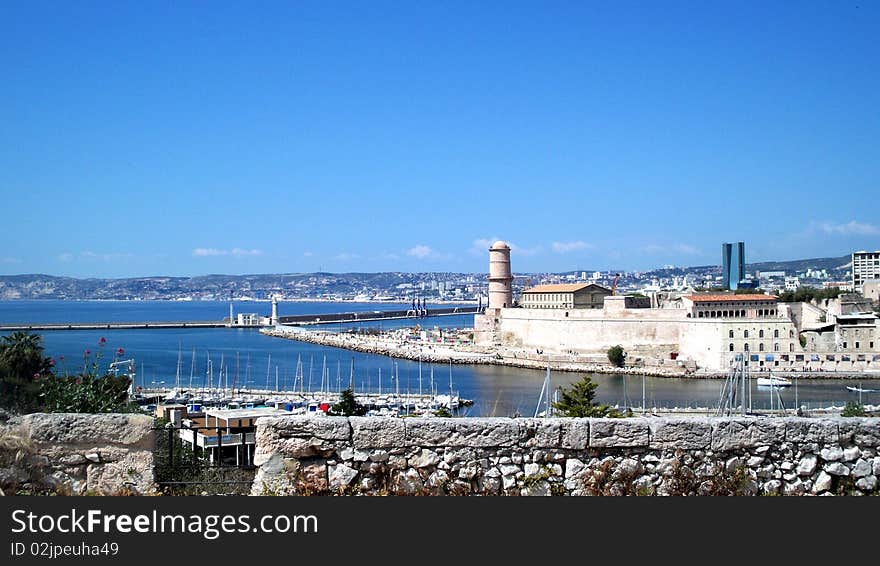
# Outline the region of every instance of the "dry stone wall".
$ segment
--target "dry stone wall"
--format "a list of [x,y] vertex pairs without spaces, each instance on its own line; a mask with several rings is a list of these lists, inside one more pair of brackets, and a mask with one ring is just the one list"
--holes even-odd
[[149,494],[154,492],[154,458],[155,440],[152,417],[147,415],[121,414],[30,414],[9,421],[0,431],[3,439],[0,484],[10,494],[20,490],[36,493],[83,494]]
[[860,418],[815,419],[801,418],[690,418],[575,419],[452,418],[292,417],[261,418],[258,422],[255,462],[259,467],[251,492],[256,495],[337,493],[455,495],[660,495],[710,494],[851,495],[877,494],[880,474],[880,419]]

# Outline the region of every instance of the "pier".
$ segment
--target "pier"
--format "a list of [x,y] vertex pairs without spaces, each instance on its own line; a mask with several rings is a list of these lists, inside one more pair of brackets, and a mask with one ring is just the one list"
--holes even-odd
[[[264,317],[266,324],[237,324],[234,319],[231,324],[229,318],[213,321],[149,321],[127,322],[66,322],[26,323],[0,323],[0,332],[25,331],[89,330],[150,329],[220,328],[241,328],[272,327],[271,317]],[[485,309],[481,306],[459,306],[431,309],[425,308],[404,310],[332,313],[283,316],[276,317],[278,325],[300,326],[408,319],[416,319],[440,316],[449,316],[479,314]]]

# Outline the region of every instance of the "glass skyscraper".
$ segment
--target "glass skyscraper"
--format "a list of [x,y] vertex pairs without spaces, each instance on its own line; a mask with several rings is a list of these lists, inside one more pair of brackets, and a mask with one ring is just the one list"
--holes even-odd
[[722,284],[725,289],[734,290],[739,289],[739,284],[745,277],[745,265],[744,242],[739,242],[735,243],[722,243]]

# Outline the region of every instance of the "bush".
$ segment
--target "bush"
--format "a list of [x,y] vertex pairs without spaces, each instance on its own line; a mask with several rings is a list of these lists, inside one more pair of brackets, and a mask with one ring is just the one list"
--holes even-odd
[[607,355],[610,363],[615,367],[623,367],[625,362],[626,354],[624,350],[620,345],[616,345],[607,351]]
[[350,389],[346,389],[341,394],[340,401],[331,407],[329,414],[335,416],[362,416],[366,414],[366,409],[363,405],[356,401],[353,391]]
[[853,401],[849,401],[846,405],[844,409],[841,414],[842,417],[863,417],[867,415],[865,408],[861,405]]

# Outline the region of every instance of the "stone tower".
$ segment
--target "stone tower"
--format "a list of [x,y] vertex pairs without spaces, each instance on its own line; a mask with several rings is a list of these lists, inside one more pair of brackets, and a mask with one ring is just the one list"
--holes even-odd
[[502,241],[497,241],[489,248],[489,290],[488,309],[494,309],[509,308],[513,306],[512,293],[512,275],[510,261],[510,246]]
[[278,307],[277,295],[273,295],[271,303],[271,311],[270,324],[273,326],[277,326],[279,321],[278,320],[278,311],[277,307]]

